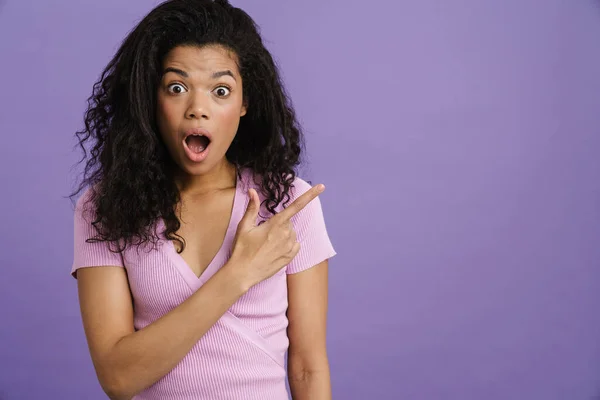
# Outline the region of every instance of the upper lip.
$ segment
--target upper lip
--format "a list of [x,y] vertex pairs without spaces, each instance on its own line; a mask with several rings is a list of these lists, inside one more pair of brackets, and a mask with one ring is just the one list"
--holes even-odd
[[184,134],[184,140],[191,135],[200,135],[205,136],[210,140],[208,141],[212,141],[212,136],[210,132],[203,128],[192,128],[187,130],[186,130]]

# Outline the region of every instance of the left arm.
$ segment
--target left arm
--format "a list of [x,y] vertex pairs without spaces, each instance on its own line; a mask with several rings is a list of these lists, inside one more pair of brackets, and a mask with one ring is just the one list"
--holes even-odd
[[328,287],[328,259],[311,268],[287,276],[288,294],[288,310],[287,314],[289,322],[288,333],[290,344],[288,354],[288,369],[289,383],[293,400],[331,400],[330,372],[326,348],[326,330]]

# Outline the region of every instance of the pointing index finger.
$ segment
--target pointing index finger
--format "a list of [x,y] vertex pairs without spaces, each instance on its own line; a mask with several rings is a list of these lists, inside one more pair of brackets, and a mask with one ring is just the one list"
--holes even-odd
[[292,203],[277,215],[277,218],[283,221],[288,221],[295,215],[299,212],[308,204],[315,198],[324,191],[325,187],[323,184],[318,184],[307,191],[299,197],[295,199]]

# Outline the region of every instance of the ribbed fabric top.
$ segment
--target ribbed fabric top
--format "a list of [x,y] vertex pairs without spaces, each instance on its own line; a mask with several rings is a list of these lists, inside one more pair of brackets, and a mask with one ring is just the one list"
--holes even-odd
[[[137,395],[134,399],[255,400],[281,400],[289,398],[286,387],[285,355],[289,343],[286,330],[288,323],[286,312],[288,304],[286,276],[309,268],[336,254],[327,233],[320,201],[317,197],[291,220],[302,248],[292,262],[272,277],[257,284],[238,300],[202,338],[172,371],[153,385]],[[219,251],[199,279],[176,251],[172,242],[160,234],[161,241],[155,250],[149,246],[127,248],[121,255],[110,252],[107,243],[86,243],[86,239],[96,235],[92,225],[93,211],[83,207],[90,194],[89,188],[77,202],[74,218],[74,261],[70,272],[76,277],[76,269],[95,266],[120,266],[126,269],[134,304],[134,325],[136,330],[142,329],[183,302],[206,282],[229,259],[237,226],[245,212],[249,199],[247,192],[249,187],[257,188],[249,169],[245,169],[237,180],[232,213],[224,241]],[[292,201],[312,187],[300,178],[296,178],[291,194]],[[162,220],[156,223],[159,234],[164,229]],[[269,215],[263,207],[260,216]]]

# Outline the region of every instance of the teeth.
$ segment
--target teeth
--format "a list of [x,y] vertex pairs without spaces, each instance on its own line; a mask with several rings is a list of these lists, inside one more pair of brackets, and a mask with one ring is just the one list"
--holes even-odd
[[[201,134],[191,134],[187,136],[186,139],[190,137],[206,137],[205,135]],[[207,140],[211,140],[208,138],[207,136]],[[1,3],[1,0],[0,1]]]

